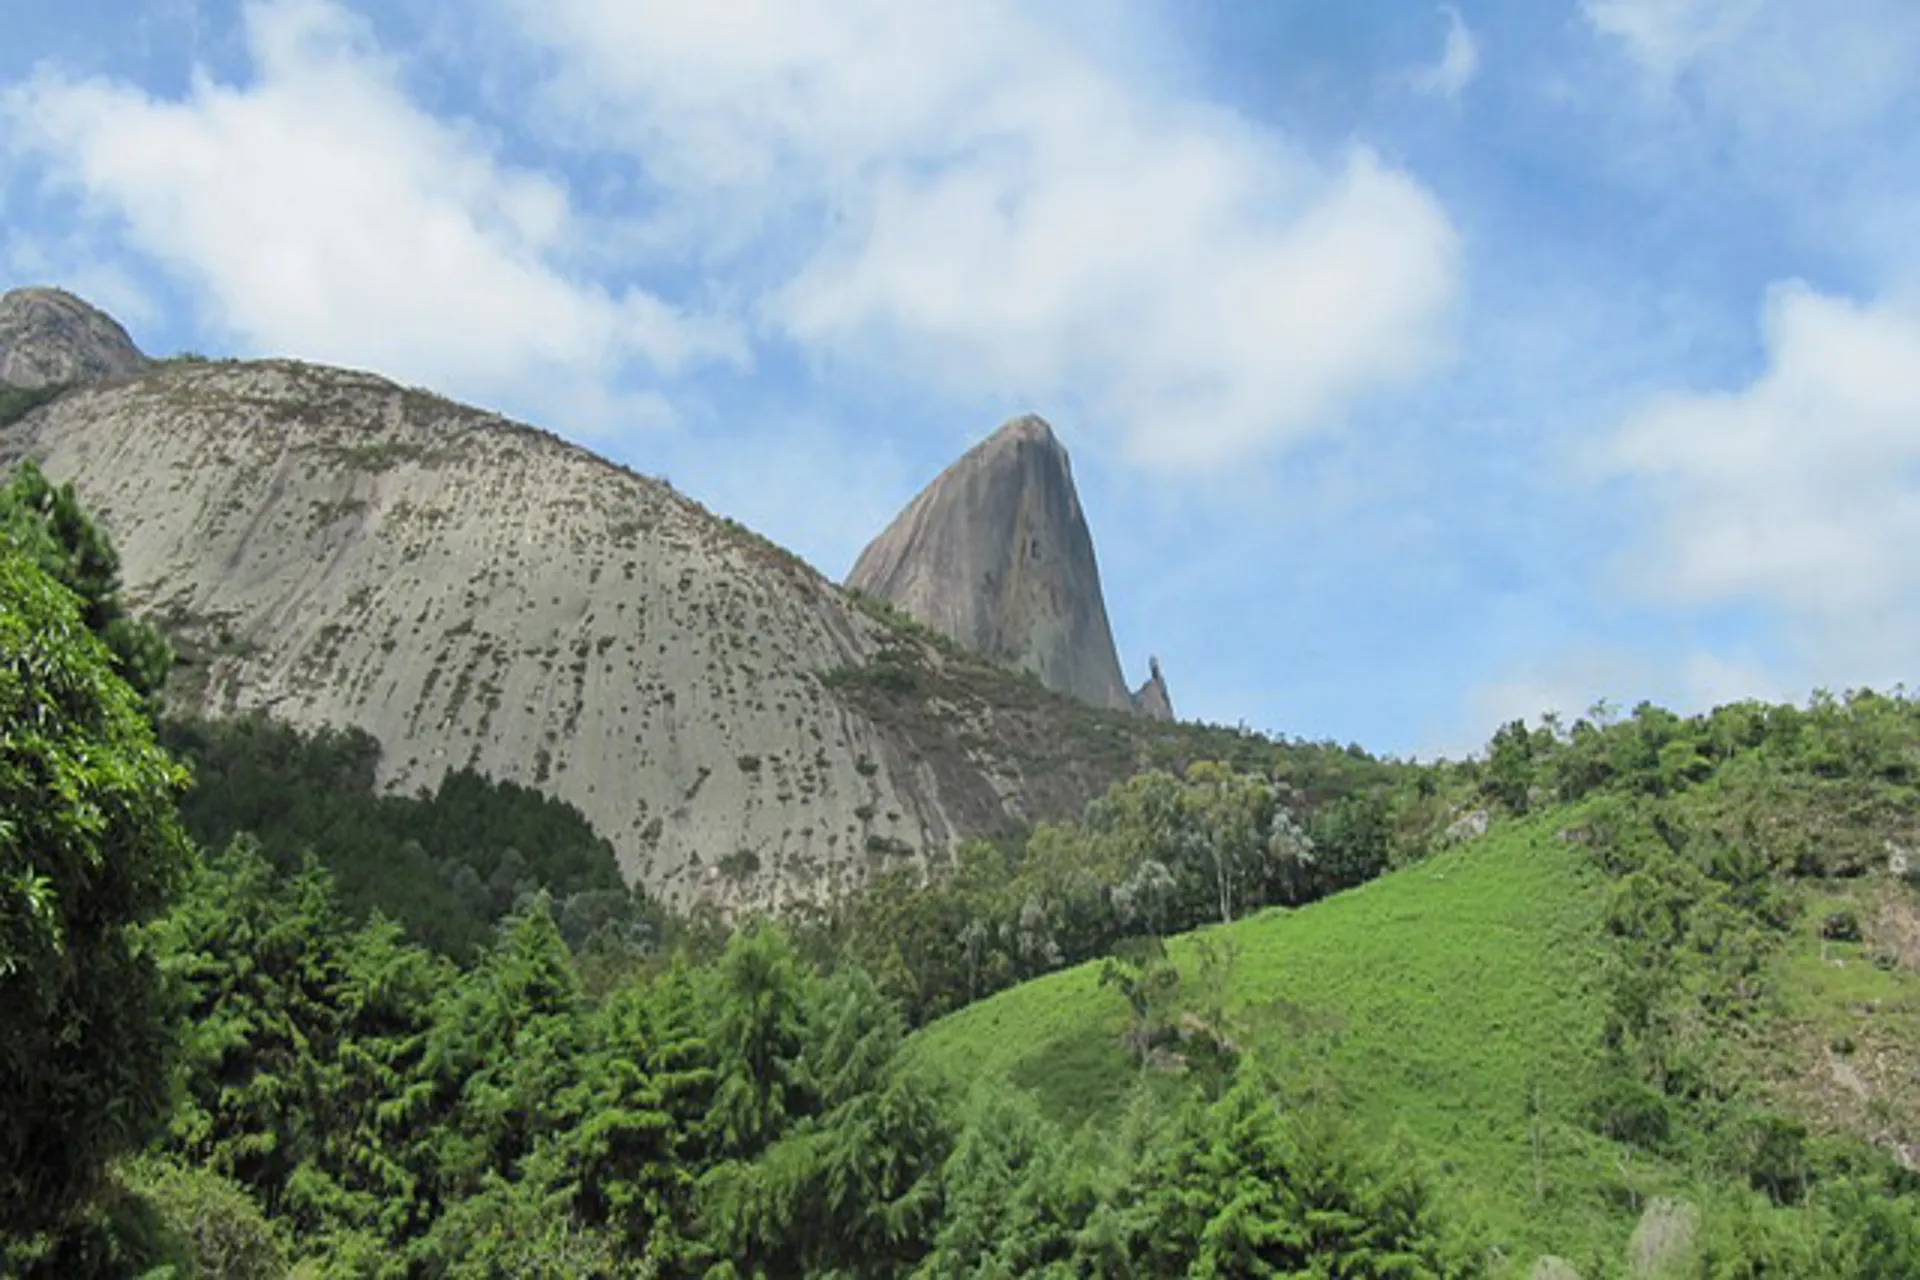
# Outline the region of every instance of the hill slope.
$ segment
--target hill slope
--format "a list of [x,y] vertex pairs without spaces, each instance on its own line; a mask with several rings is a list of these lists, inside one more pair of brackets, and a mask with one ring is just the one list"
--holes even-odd
[[[1198,938],[1234,949],[1228,995],[1236,1037],[1299,1087],[1332,1094],[1377,1141],[1405,1135],[1419,1154],[1443,1167],[1442,1187],[1486,1220],[1513,1256],[1574,1252],[1625,1230],[1598,1190],[1613,1176],[1602,1140],[1580,1130],[1576,1119],[1596,1064],[1603,1009],[1594,989],[1605,884],[1551,824],[1515,827],[1297,911],[1274,910],[1172,941],[1169,952],[1186,985],[1199,978]],[[1046,1111],[1073,1122],[1114,1117],[1142,1073],[1120,1044],[1127,1006],[1091,963],[1022,985],[933,1023],[910,1041],[915,1057],[958,1080],[1004,1079],[1032,1090]],[[1530,1104],[1550,1119],[1540,1173],[1554,1185],[1551,1211],[1542,1216],[1536,1203]]]
[[[1490,796],[1519,817],[1372,882],[1288,914],[1275,911],[1171,941],[1172,978],[1149,949],[1034,980],[929,1025],[912,1042],[918,1059],[964,1083],[998,1080],[1032,1092],[1042,1109],[1110,1132],[1137,1088],[1177,1093],[1208,1084],[1206,1047],[1220,1034],[1274,1070],[1284,1094],[1299,1102],[1331,1101],[1376,1142],[1404,1141],[1458,1216],[1479,1219],[1502,1256],[1521,1267],[1547,1251],[1576,1259],[1582,1275],[1617,1273],[1642,1212],[1699,1217],[1672,1244],[1695,1261],[1772,1258],[1770,1275],[1895,1274],[1823,1270],[1822,1253],[1876,1214],[1889,1214],[1864,1257],[1892,1257],[1920,1175],[1920,896],[1920,704],[1861,691],[1796,708],[1740,703],[1686,720],[1643,703],[1627,721],[1564,730],[1503,728],[1485,761],[1439,767],[1408,792],[1429,814]],[[1661,1196],[1690,1202],[1686,1210],[1653,1209]]]

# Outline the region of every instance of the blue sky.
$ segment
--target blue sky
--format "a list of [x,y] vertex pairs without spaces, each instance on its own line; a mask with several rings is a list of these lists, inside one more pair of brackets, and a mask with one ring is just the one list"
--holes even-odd
[[1503,719],[1648,697],[1682,708],[1908,680],[1920,628],[1920,187],[1920,6],[1902,0],[1491,0],[1439,6],[1414,0],[1078,0],[903,4],[893,0],[384,0],[12,0],[0,61],[0,285],[59,282],[111,309],[152,353],[287,354],[373,369],[534,421],[673,483],[842,576],[865,541],[943,464],[1016,411],[1046,414],[1072,450],[1124,662],[1136,681],[1157,653],[1182,714],[1401,753],[1474,750]]

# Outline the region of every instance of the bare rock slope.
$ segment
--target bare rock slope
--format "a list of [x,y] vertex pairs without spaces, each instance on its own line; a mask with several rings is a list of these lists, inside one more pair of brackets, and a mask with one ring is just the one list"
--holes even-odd
[[1102,592],[1093,543],[1074,485],[1068,454],[1044,419],[1029,415],[1012,420],[941,473],[861,554],[846,585],[883,599],[962,645],[1035,674],[1047,686],[1096,706],[1172,718],[1171,704],[1156,662],[1151,681],[1136,695],[1123,681]]
[[[0,405],[0,468],[31,456],[57,481],[72,481],[116,541],[130,603],[169,632],[182,658],[169,694],[173,708],[219,717],[259,710],[296,726],[357,726],[380,741],[384,785],[411,792],[462,766],[531,786],[576,805],[615,846],[626,874],[669,902],[764,906],[831,897],[886,869],[931,863],[960,839],[1078,813],[1088,800],[1139,768],[1266,751],[1264,739],[1101,709],[1044,689],[865,598],[846,593],[790,554],[672,490],[544,432],[366,374],[293,362],[145,361],[114,322],[67,294],[0,299],[0,315],[14,317],[0,354],[29,352],[24,376],[51,394]],[[1070,488],[1046,498],[1078,517]]]
[[68,292],[53,288],[19,288],[0,295],[0,382],[31,390],[67,383],[121,378],[140,372],[148,364],[123,327],[107,315]]
[[171,365],[130,383],[73,390],[0,433],[0,461],[32,454],[55,479],[71,479],[116,539],[132,604],[164,625],[192,664],[176,703],[216,716],[261,709],[296,725],[358,725],[383,744],[383,782],[409,792],[460,766],[535,785],[580,807],[618,849],[626,872],[669,900],[767,901],[822,894],[860,877],[868,837],[914,851],[957,835],[936,781],[920,778],[865,719],[842,708],[816,678],[871,651],[875,625],[810,569],[670,490],[542,433],[368,375],[281,362]]

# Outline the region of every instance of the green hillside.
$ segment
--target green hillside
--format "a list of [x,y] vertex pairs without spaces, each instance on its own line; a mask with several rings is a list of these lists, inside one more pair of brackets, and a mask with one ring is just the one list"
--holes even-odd
[[[1624,1242],[1632,1215],[1608,1203],[1599,1189],[1619,1177],[1615,1145],[1587,1132],[1578,1120],[1599,1064],[1603,1006],[1594,984],[1601,962],[1605,881],[1551,820],[1519,825],[1297,911],[1275,910],[1175,940],[1169,954],[1184,978],[1200,969],[1197,937],[1237,950],[1229,981],[1230,1020],[1243,1044],[1291,1078],[1333,1095],[1381,1142],[1406,1138],[1463,1206],[1478,1212],[1508,1251],[1529,1259],[1540,1252],[1581,1253]],[[1111,1118],[1142,1076],[1121,1045],[1127,1007],[1090,964],[1024,984],[932,1024],[910,1042],[911,1054],[958,1079],[1001,1078],[1029,1088],[1049,1114],[1077,1121]],[[1638,1181],[1648,1191],[1670,1179],[1648,1169]]]
[[[1573,1259],[1583,1275],[1620,1273],[1637,1223],[1654,1197],[1672,1197],[1699,1210],[1698,1275],[1822,1274],[1805,1241],[1833,1231],[1834,1189],[1864,1171],[1887,1187],[1907,1186],[1920,1128],[1920,1092],[1912,1065],[1920,1048],[1920,895],[1899,865],[1917,818],[1912,703],[1865,694],[1800,710],[1741,705],[1687,721],[1649,707],[1601,732],[1502,731],[1488,762],[1441,771],[1435,786],[1504,797],[1514,814],[1480,836],[1298,910],[1275,909],[1169,940],[1157,1011],[1163,1043],[1190,1050],[1209,1023],[1274,1075],[1284,1104],[1309,1114],[1328,1106],[1378,1149],[1411,1153],[1451,1219],[1477,1226],[1496,1266],[1523,1274],[1542,1253]],[[995,1081],[1029,1093],[1041,1111],[1093,1135],[1114,1130],[1138,1093],[1171,1097],[1212,1084],[1173,1055],[1146,1064],[1126,1043],[1144,1022],[1119,979],[1146,971],[1095,961],[1021,984],[928,1025],[908,1043],[913,1059],[966,1088]]]

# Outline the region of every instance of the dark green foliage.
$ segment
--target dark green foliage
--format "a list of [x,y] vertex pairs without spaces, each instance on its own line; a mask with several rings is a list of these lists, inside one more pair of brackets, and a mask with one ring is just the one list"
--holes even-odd
[[357,1229],[403,1239],[425,1216],[419,1158],[407,1143],[409,1107],[433,1005],[450,977],[446,963],[402,942],[393,923],[378,918],[350,932],[324,873],[312,862],[293,874],[280,872],[244,839],[208,859],[160,934],[160,953],[186,1007],[182,1086],[167,1145],[174,1154],[235,1178],[275,1216],[314,1236]]
[[425,1044],[421,1072],[435,1094],[435,1112],[453,1117],[437,1140],[432,1183],[443,1204],[477,1192],[489,1175],[518,1180],[526,1171],[522,1164],[563,1126],[565,1093],[577,1083],[581,1043],[580,994],[571,959],[543,895],[503,925],[498,941],[445,997]]
[[1433,1215],[1424,1185],[1404,1167],[1392,1171],[1359,1155],[1346,1137],[1320,1117],[1286,1117],[1269,1087],[1249,1067],[1218,1102],[1188,1108],[1136,1174],[1133,1251],[1147,1275],[1284,1276],[1315,1274],[1361,1277],[1415,1275],[1473,1275],[1480,1269],[1451,1243]]
[[1097,1180],[1104,1152],[1079,1149],[1024,1096],[988,1088],[972,1101],[941,1175],[944,1209],[928,1255],[916,1275],[932,1278],[1082,1274],[1071,1265],[1081,1250],[1079,1238],[1096,1215],[1112,1215],[1105,1202],[1112,1185]]
[[782,930],[758,924],[734,936],[718,969],[717,1020],[712,1031],[718,1074],[712,1112],[715,1139],[728,1154],[745,1155],[761,1150],[794,1120],[812,1112],[816,1102],[800,1069],[804,1019],[812,997],[812,978]]
[[675,1266],[696,1256],[696,1170],[709,1162],[708,1117],[715,1077],[709,1049],[700,1032],[704,1018],[700,994],[691,971],[679,966],[650,986],[618,990],[595,1014],[588,1025],[588,1053],[567,1110],[579,1119],[558,1139],[558,1148],[573,1177],[571,1206],[581,1221],[614,1234],[623,1253],[661,1267]]
[[1393,852],[1389,803],[1384,793],[1368,791],[1345,796],[1315,813],[1308,829],[1316,859],[1314,889],[1308,893],[1279,897],[1273,900],[1297,903],[1312,897],[1361,884],[1385,872]]
[[1481,783],[1482,792],[1517,815],[1527,813],[1530,803],[1530,792],[1535,779],[1534,739],[1523,721],[1516,720],[1502,727],[1495,735],[1490,746],[1486,774]]
[[1762,1115],[1754,1118],[1739,1139],[1748,1178],[1753,1188],[1765,1194],[1777,1204],[1788,1205],[1801,1202],[1814,1176],[1807,1149],[1807,1131],[1803,1125],[1776,1115]]
[[291,877],[280,877],[249,842],[240,841],[205,861],[191,890],[165,924],[160,947],[170,976],[182,990],[187,1013],[183,1056],[187,1087],[172,1119],[168,1147],[182,1158],[247,1185],[270,1213],[279,1213],[289,1178],[313,1157],[326,1113],[329,1071],[336,1060],[345,1000],[345,926],[324,874],[312,863]]
[[84,510],[71,484],[54,486],[31,460],[19,465],[9,485],[0,489],[0,544],[9,543],[37,562],[41,569],[79,597],[82,621],[106,643],[116,672],[144,701],[149,714],[157,710],[159,697],[173,662],[172,651],[158,631],[130,617],[120,595],[119,558],[106,534]]
[[36,388],[26,388],[0,382],[0,428],[5,428],[40,406],[50,402],[68,389],[59,385]]
[[275,863],[291,868],[312,851],[330,871],[351,917],[361,918],[378,909],[402,923],[414,937],[457,959],[470,959],[487,940],[493,924],[545,890],[568,941],[578,948],[596,936],[646,947],[658,931],[658,914],[638,891],[625,887],[611,846],[574,807],[529,788],[460,770],[447,774],[434,792],[408,797],[378,794],[379,746],[361,730],[302,731],[255,716],[223,722],[169,720],[162,726],[163,740],[194,769],[194,785],[181,801],[182,821],[201,844],[218,848],[240,832],[252,833]]
[[[108,1173],[84,1206],[75,1211],[57,1234],[10,1238],[0,1234],[0,1272],[13,1280],[117,1280],[128,1275],[197,1275],[193,1241],[181,1222],[171,1221],[162,1207],[133,1190],[124,1174]],[[220,1182],[214,1175],[205,1175],[205,1181]],[[252,1216],[257,1220],[260,1211],[254,1206]]]
[[1866,1280],[1920,1275],[1920,1199],[1889,1193],[1888,1187],[1851,1177],[1831,1183],[1801,1208],[1783,1210],[1761,1195],[1734,1198],[1709,1219],[1699,1251],[1698,1274],[1730,1280],[1827,1280],[1836,1276]]
[[1829,914],[1822,923],[1821,936],[1827,940],[1847,942],[1860,942],[1863,936],[1860,922],[1857,913],[1849,909],[1843,909]]
[[109,651],[83,619],[80,600],[0,538],[0,1235],[23,1235],[55,1226],[82,1203],[108,1157],[137,1148],[163,1120],[170,1035],[158,973],[140,926],[163,907],[187,866],[188,848],[173,814],[173,801],[186,776],[155,744],[135,693],[116,675]]
[[1153,1050],[1172,1037],[1172,1015],[1182,976],[1169,960],[1164,946],[1156,936],[1125,940],[1105,962],[1100,973],[1100,985],[1115,987],[1127,1002],[1130,1016],[1124,1042],[1145,1066]]
[[924,1082],[896,1065],[901,1031],[898,1014],[858,970],[844,970],[819,986],[805,1030],[798,1071],[809,1105],[756,1159],[726,1161],[708,1175],[703,1186],[707,1224],[714,1248],[743,1274],[886,1276],[902,1275],[923,1253],[939,1212],[938,1171],[951,1142],[943,1104]]
[[988,1092],[976,1099],[941,1173],[946,1210],[920,1276],[1028,1275],[1229,1276],[1466,1276],[1481,1271],[1470,1243],[1440,1220],[1425,1185],[1402,1158],[1396,1168],[1370,1154],[1326,1114],[1283,1111],[1278,1096],[1256,1067],[1244,1065],[1216,1101],[1192,1094],[1168,1110],[1142,1091],[1126,1122],[1109,1135],[1069,1140],[1022,1101]]
[[430,1092],[422,1065],[438,1002],[454,977],[449,964],[440,957],[407,942],[397,924],[378,916],[346,938],[341,961],[347,979],[340,990],[333,1052],[314,1114],[318,1131],[310,1159],[294,1171],[281,1204],[293,1229],[310,1237],[356,1232],[388,1240],[406,1240],[418,1232],[433,1208],[422,1133],[429,1115]]

